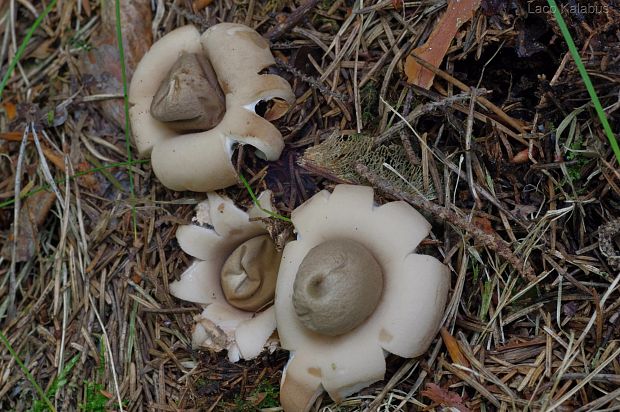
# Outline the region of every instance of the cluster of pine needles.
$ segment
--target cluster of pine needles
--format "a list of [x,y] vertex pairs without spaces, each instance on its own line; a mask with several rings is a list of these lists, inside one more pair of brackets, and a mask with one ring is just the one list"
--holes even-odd
[[[285,0],[103,1],[91,0],[32,2],[20,0],[0,4],[0,410],[278,411],[279,378],[289,353],[280,350],[231,365],[224,354],[192,349],[190,339],[193,318],[201,308],[172,298],[167,287],[191,261],[174,240],[177,225],[190,223],[201,194],[169,191],[155,179],[148,160],[133,157],[128,117],[127,86],[139,57],[155,40],[185,23],[204,29],[220,21],[247,23],[269,39],[278,64],[271,69],[290,81],[298,100],[290,112],[276,123],[287,145],[279,161],[266,163],[244,147],[234,157],[242,183],[225,191],[239,204],[248,207],[262,189],[273,190],[278,207],[273,232],[290,233],[289,213],[319,190],[343,183],[373,185],[379,202],[404,198],[433,222],[433,232],[420,246],[422,252],[438,257],[451,268],[452,288],[441,331],[426,354],[414,360],[388,356],[386,378],[337,405],[325,395],[316,400],[315,411],[482,410],[588,411],[620,409],[620,151],[613,132],[620,123],[620,47],[617,2],[594,1],[596,13],[580,12],[580,2],[463,0],[476,10],[448,41],[441,65],[433,66],[413,54],[431,35],[454,0],[424,1]],[[435,81],[430,89],[406,80],[407,60],[432,72]]]

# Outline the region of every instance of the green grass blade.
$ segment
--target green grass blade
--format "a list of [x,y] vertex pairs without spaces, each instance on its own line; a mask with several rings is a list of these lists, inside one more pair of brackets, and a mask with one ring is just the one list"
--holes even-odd
[[27,380],[32,384],[40,398],[45,404],[49,410],[55,412],[54,406],[45,394],[43,390],[36,381],[26,366],[22,362],[15,351],[10,343],[4,334],[0,330],[0,339],[7,349],[12,357],[21,369],[26,376]]
[[0,83],[0,99],[2,98],[3,92],[14,70],[22,56],[32,37],[34,33],[51,10],[56,4],[57,0],[52,0],[45,8],[32,25],[28,30],[17,51],[10,63],[5,74],[2,79]]
[[293,221],[289,218],[272,211],[263,208],[260,204],[257,198],[248,182],[240,172],[239,177],[250,196],[254,204],[262,211],[270,216],[281,220],[287,222],[291,222]]
[[588,73],[582,61],[578,50],[567,26],[555,1],[556,0],[547,0],[566,42],[577,67],[586,87],[598,116],[609,141],[618,163],[620,164],[620,148],[609,123],[605,112],[597,95]]
[[[128,91],[125,58],[121,25],[121,15],[120,0],[115,0],[115,23],[121,70],[121,76],[123,87],[124,106],[125,118],[125,140],[127,156],[127,160],[130,164],[132,161],[132,155],[130,139],[130,125],[129,112]],[[130,198],[134,238],[137,238],[137,220],[135,204],[134,178],[133,173],[128,166],[130,193]]]

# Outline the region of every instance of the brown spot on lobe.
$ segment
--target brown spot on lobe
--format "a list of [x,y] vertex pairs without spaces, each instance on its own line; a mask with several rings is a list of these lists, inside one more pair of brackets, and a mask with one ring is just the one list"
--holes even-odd
[[268,41],[257,33],[253,31],[239,31],[238,35],[252,42],[258,47],[265,49],[269,47],[269,45]]
[[379,334],[379,340],[382,342],[390,342],[393,338],[393,336],[383,328],[382,328]]
[[312,367],[308,368],[308,373],[313,376],[320,378],[322,377],[322,373],[320,368],[319,368]]

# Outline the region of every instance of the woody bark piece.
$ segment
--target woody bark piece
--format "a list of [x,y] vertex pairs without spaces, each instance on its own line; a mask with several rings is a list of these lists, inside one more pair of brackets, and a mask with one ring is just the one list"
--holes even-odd
[[[43,191],[33,195],[25,200],[24,204],[19,213],[18,230],[18,236],[16,242],[16,254],[15,258],[16,262],[22,262],[27,261],[35,255],[38,249],[38,229],[44,222],[56,198],[54,193]],[[10,260],[13,244],[13,237],[14,229],[12,224],[9,233],[8,240],[1,249],[0,255],[5,258]]]
[[[115,1],[106,1],[102,3],[101,26],[92,39],[92,49],[81,59],[79,68],[82,76],[92,75],[93,83],[89,90],[93,94],[101,94],[122,95],[123,88],[116,30]],[[152,43],[152,14],[149,0],[120,1],[121,13],[121,24],[127,80],[131,79],[135,68],[142,57],[149,49]],[[120,98],[111,98],[96,103],[106,119],[120,128],[125,128],[124,101]]]
[[[480,0],[450,0],[448,4],[446,12],[444,13],[427,40],[423,45],[415,49],[411,53],[426,61],[436,67],[439,67],[460,27],[472,18],[480,4]],[[435,75],[433,72],[421,66],[412,56],[408,56],[405,62],[404,70],[407,77],[407,82],[428,89],[432,86]]]

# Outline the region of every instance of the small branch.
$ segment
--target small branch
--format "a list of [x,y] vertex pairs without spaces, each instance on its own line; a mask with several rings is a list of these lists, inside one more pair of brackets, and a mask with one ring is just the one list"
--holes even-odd
[[376,146],[385,142],[401,131],[406,128],[408,123],[413,123],[420,117],[424,115],[446,107],[450,107],[457,103],[470,99],[469,93],[462,93],[451,97],[447,97],[442,100],[436,101],[417,106],[408,114],[403,116],[405,120],[400,120],[388,129],[376,137],[374,144]]
[[301,5],[286,17],[286,19],[282,22],[277,24],[264,35],[268,40],[273,41],[277,40],[298,24],[309,11],[315,7],[319,0],[308,0]]
[[508,243],[497,235],[486,233],[471,223],[466,221],[454,212],[446,208],[427,200],[421,196],[414,195],[401,191],[396,188],[389,182],[381,178],[369,170],[367,166],[358,163],[356,167],[357,172],[364,177],[376,188],[382,192],[396,198],[404,200],[412,205],[432,214],[437,219],[448,222],[464,231],[475,239],[479,244],[492,250],[513,266],[517,271],[529,281],[535,281],[534,271],[530,265],[525,262],[512,251]]
[[473,177],[471,153],[472,148],[471,145],[474,120],[474,115],[477,97],[478,93],[476,88],[471,88],[471,99],[469,108],[469,112],[467,120],[466,138],[465,147],[466,169],[468,181],[472,195],[478,208],[481,208],[482,204],[476,190]]
[[339,100],[342,102],[347,102],[350,100],[349,96],[343,93],[334,92],[322,84],[321,80],[313,77],[306,74],[300,70],[281,60],[276,58],[276,63],[277,67],[287,71],[304,82],[315,88],[322,93],[327,96],[329,96]]
[[7,322],[11,322],[16,314],[16,306],[15,302],[18,288],[16,273],[17,268],[16,263],[17,245],[19,234],[19,218],[21,202],[21,183],[24,159],[25,159],[25,150],[29,133],[29,127],[27,126],[24,132],[20,146],[15,174],[14,193],[15,202],[14,203],[14,211],[13,234],[11,254],[11,259],[9,273],[9,285]]

